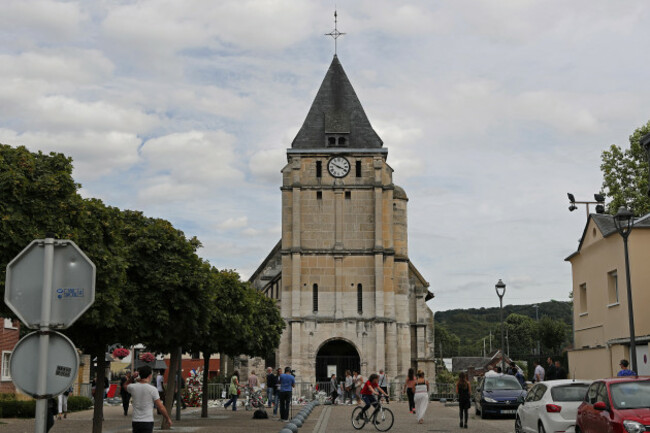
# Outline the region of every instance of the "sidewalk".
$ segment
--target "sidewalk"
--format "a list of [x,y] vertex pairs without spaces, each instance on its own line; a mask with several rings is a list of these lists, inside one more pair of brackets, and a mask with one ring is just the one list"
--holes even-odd
[[[174,421],[171,431],[180,432],[194,432],[198,433],[207,432],[242,433],[278,433],[284,424],[279,422],[277,417],[273,418],[272,411],[267,408],[268,419],[252,419],[254,411],[245,411],[242,407],[234,412],[230,409],[216,408],[209,409],[208,418],[200,418],[201,408],[186,408],[181,415],[181,421]],[[49,433],[83,433],[92,431],[92,410],[68,414],[67,419],[56,421]],[[131,433],[131,407],[128,417],[124,417],[122,406],[104,406],[104,414],[103,433]],[[0,419],[0,433],[34,433],[34,419]],[[317,406],[299,431],[303,433],[309,433],[314,430],[323,406]],[[156,424],[155,431],[160,431],[161,417],[156,415]],[[303,406],[293,406],[294,416],[301,410]],[[172,419],[174,420],[176,412],[175,407],[172,411]]]

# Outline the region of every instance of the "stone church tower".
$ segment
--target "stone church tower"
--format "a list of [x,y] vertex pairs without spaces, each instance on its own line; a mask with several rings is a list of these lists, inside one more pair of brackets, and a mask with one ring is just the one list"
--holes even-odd
[[287,153],[288,164],[282,169],[282,239],[249,280],[254,286],[277,300],[287,325],[274,360],[266,360],[267,365],[292,366],[299,380],[310,382],[325,381],[334,372],[340,379],[346,369],[359,370],[365,377],[383,368],[392,378],[401,378],[411,366],[423,370],[431,380],[434,376],[433,315],[424,302],[432,297],[428,290],[428,284],[408,258],[407,195],[403,189],[393,184],[392,169],[387,163],[388,151],[371,125],[339,60],[335,55],[305,120]]

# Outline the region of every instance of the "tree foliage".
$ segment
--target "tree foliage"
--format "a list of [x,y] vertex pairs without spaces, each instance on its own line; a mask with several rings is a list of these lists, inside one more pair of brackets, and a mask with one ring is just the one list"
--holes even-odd
[[603,180],[602,189],[609,199],[608,212],[614,215],[620,206],[628,205],[637,217],[650,212],[650,199],[648,195],[648,163],[646,153],[640,143],[640,138],[650,132],[650,121],[635,130],[629,138],[630,147],[624,150],[619,146],[614,144],[607,150],[602,153],[601,158],[602,162],[600,167],[603,174]]
[[442,355],[443,358],[458,356],[460,343],[460,338],[454,334],[449,332],[446,326],[442,324],[435,324],[434,331],[434,338],[436,346],[434,352],[438,356]]
[[556,353],[560,351],[565,341],[567,334],[567,325],[561,322],[554,320],[547,316],[543,316],[539,323],[539,334],[542,345],[553,353]]
[[507,330],[509,345],[509,353],[514,354],[527,354],[532,352],[532,350],[537,332],[537,327],[535,321],[531,318],[524,315],[513,313],[508,316],[505,321],[505,326]]

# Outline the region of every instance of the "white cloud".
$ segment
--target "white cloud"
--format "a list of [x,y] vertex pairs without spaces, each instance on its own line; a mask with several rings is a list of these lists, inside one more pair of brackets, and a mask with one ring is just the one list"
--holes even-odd
[[247,216],[240,216],[242,217],[229,218],[221,223],[217,225],[218,228],[224,230],[228,230],[241,228],[245,228],[248,224],[248,220]]

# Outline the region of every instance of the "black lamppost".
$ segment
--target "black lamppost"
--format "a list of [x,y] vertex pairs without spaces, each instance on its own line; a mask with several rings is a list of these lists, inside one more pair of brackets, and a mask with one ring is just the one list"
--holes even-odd
[[623,238],[625,258],[627,293],[628,310],[630,334],[630,353],[632,368],[632,370],[638,373],[636,356],[635,333],[631,284],[630,270],[629,265],[628,242],[628,238],[633,227],[634,221],[634,216],[632,212],[624,206],[621,206],[614,217],[614,221],[617,231]]
[[538,328],[537,331],[537,356],[540,356],[541,352],[540,348],[539,331],[539,320],[538,315],[539,305],[536,304],[532,306],[535,308],[536,314],[536,320]]
[[506,285],[505,285],[500,278],[498,282],[495,286],[495,290],[499,298],[500,304],[500,311],[501,333],[501,347],[502,363],[501,361],[502,367],[502,372],[505,372],[505,364],[504,341],[504,333],[503,310],[503,297],[505,294],[506,289]]

